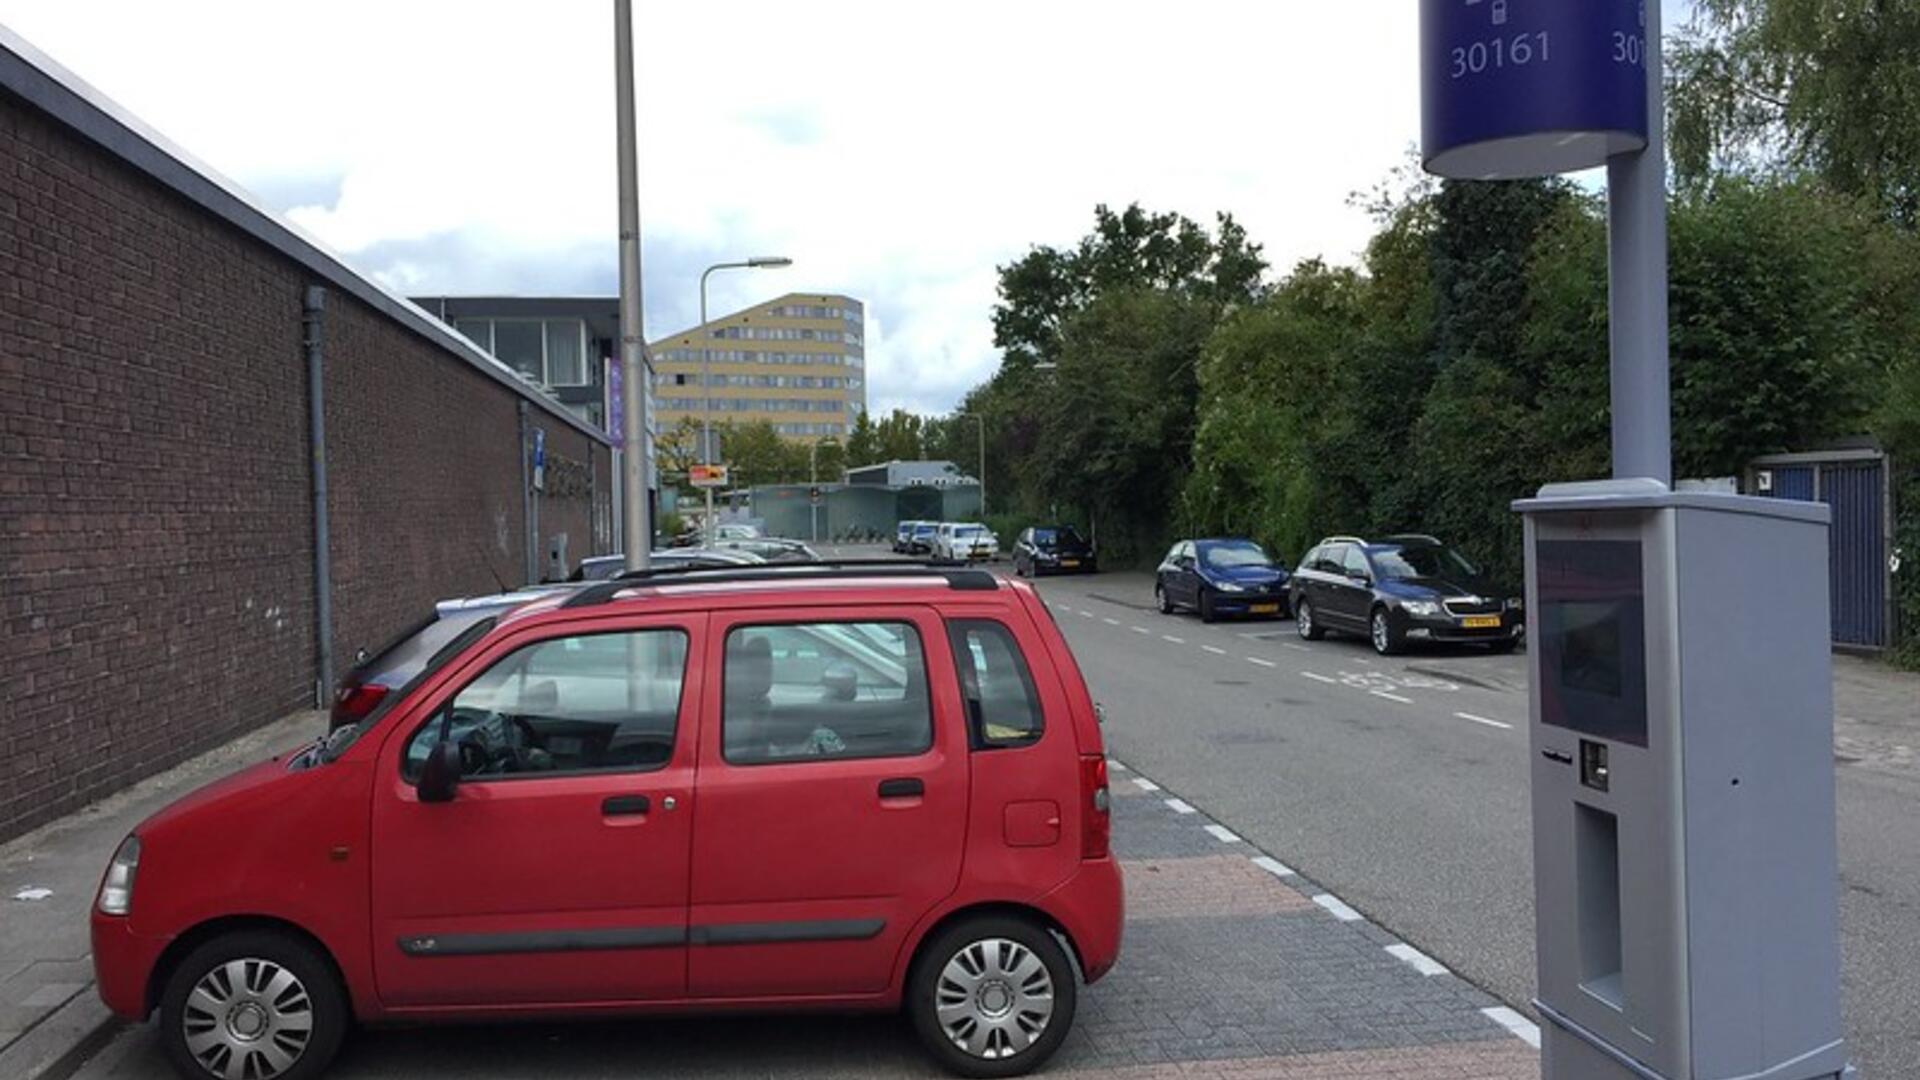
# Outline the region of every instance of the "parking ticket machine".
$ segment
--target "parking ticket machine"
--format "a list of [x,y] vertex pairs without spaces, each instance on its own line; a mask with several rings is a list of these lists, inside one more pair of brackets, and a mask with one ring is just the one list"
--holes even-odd
[[1672,490],[1653,479],[1549,485],[1514,507],[1525,515],[1538,987],[1546,1080],[1762,1078],[1804,1080],[1847,1072],[1840,1016],[1826,506],[1821,504]]

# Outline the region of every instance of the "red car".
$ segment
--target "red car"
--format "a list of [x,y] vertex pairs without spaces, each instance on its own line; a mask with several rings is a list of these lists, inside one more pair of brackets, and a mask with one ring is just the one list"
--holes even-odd
[[1123,883],[1111,854],[1106,764],[1094,705],[1066,642],[1031,588],[978,571],[899,565],[695,570],[587,586],[479,617],[434,649],[412,649],[408,676],[360,718],[310,746],[259,764],[187,796],[140,825],[113,856],[92,915],[93,954],[102,1000],[128,1019],[158,1013],[162,1045],[184,1076],[276,1080],[318,1075],[353,1022],[802,1008],[904,1010],[935,1059],[962,1076],[1016,1076],[1046,1061],[1070,1029],[1079,986],[1109,971],[1120,949]]

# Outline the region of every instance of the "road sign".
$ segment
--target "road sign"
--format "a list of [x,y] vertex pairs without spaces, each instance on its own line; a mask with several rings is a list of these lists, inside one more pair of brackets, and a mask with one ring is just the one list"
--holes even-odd
[[544,428],[535,427],[534,432],[532,478],[532,486],[537,491],[545,491],[546,444]]
[[704,464],[695,464],[689,467],[689,480],[693,487],[703,489],[726,488],[729,481],[728,466],[723,464],[708,465]]
[[607,375],[605,382],[607,390],[607,411],[608,422],[606,430],[612,446],[617,449],[624,447],[624,418],[623,371],[617,357],[608,357],[603,360]]
[[1646,8],[1643,0],[1421,0],[1422,152],[1427,171],[1454,179],[1496,180],[1547,176],[1599,166],[1612,156],[1644,148],[1648,131]]
[[812,505],[817,506],[821,504],[822,500],[822,490],[819,486],[814,486],[809,488],[809,500]]

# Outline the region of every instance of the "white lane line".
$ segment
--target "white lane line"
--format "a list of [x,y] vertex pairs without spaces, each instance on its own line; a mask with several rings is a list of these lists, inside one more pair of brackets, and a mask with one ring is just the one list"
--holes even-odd
[[1241,838],[1226,827],[1217,823],[1204,826],[1205,830],[1223,843],[1236,843],[1241,842]]
[[1245,657],[1249,662],[1261,666],[1271,668],[1277,667],[1277,664],[1271,661],[1256,657]]
[[1295,876],[1295,870],[1269,856],[1262,855],[1253,857],[1251,861],[1260,868],[1278,877],[1288,877]]
[[1196,808],[1179,798],[1170,798],[1165,800],[1165,804],[1176,813],[1183,815],[1197,813]]
[[1411,966],[1421,975],[1430,976],[1446,974],[1448,970],[1445,966],[1408,944],[1400,943],[1384,947],[1385,951]]
[[1133,783],[1142,789],[1143,791],[1152,792],[1161,790],[1159,786],[1154,782],[1143,777],[1133,777]]
[[1201,645],[1202,649],[1207,652],[1217,655],[1227,655],[1227,650],[1211,645]]
[[1180,645],[1186,644],[1185,639],[1175,636],[1174,635],[1161,635],[1162,640],[1173,644]]
[[1121,625],[1118,619],[1107,617],[1101,620],[1108,625],[1117,626]]
[[1299,674],[1310,679],[1327,684],[1334,685],[1339,685],[1339,680],[1312,672],[1302,671]]
[[1078,614],[1088,618],[1094,618],[1095,616],[1094,612],[1087,610],[1081,610]]
[[1143,627],[1135,625],[1130,627],[1131,630],[1142,635],[1150,635],[1151,631]]
[[1306,646],[1291,642],[1282,642],[1282,647],[1301,652],[1311,652],[1312,650]]
[[1359,664],[1370,666],[1375,662],[1363,657],[1352,657]]
[[1464,712],[1456,712],[1452,714],[1457,718],[1484,725],[1507,730],[1511,730],[1514,725]]
[[1484,1015],[1536,1049],[1541,1045],[1540,1035],[1538,1026],[1507,1006],[1484,1007],[1481,1011]]
[[1413,704],[1412,699],[1386,691],[1376,689],[1369,691],[1371,695],[1404,704]]
[[1108,758],[1109,769],[1118,771],[1128,771],[1128,766],[1116,759]]
[[1342,922],[1362,921],[1363,916],[1358,912],[1331,894],[1323,893],[1312,897],[1313,902],[1329,912]]

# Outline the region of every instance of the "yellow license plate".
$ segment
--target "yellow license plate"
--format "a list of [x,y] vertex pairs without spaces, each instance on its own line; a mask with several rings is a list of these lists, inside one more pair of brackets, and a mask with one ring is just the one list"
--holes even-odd
[[1249,610],[1255,614],[1276,614],[1279,610],[1279,605],[1276,603],[1263,603],[1251,605]]
[[1064,568],[1077,568],[1080,564],[1079,560],[1073,559],[1062,559],[1060,565]]
[[1462,618],[1462,627],[1470,629],[1498,628],[1501,624],[1501,618],[1496,615],[1476,616]]

